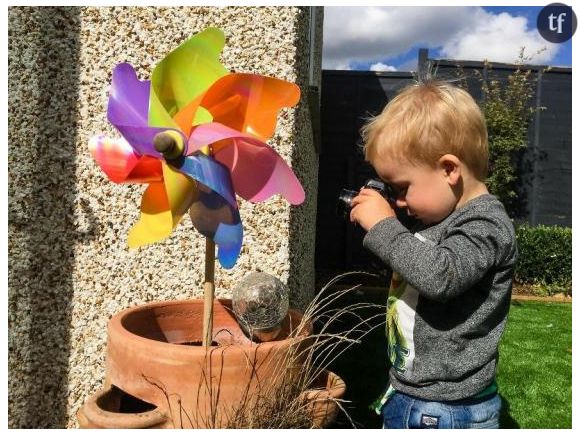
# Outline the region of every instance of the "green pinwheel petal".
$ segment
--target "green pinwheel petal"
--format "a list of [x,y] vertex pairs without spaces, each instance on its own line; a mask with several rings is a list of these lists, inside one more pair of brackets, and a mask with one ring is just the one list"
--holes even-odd
[[213,117],[209,111],[204,108],[200,106],[197,109],[192,125],[198,125],[212,122],[213,121]]
[[157,64],[152,73],[148,119],[150,127],[171,127],[178,128],[177,123],[171,118],[192,100],[208,89],[210,85],[223,76],[228,74],[228,70],[220,63],[219,56],[225,44],[225,35],[219,28],[209,28],[190,38],[170,53],[161,61]]

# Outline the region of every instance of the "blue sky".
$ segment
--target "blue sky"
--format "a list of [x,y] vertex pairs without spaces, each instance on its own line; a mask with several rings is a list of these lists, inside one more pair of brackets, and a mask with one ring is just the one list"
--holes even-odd
[[416,70],[418,48],[429,48],[429,57],[462,60],[484,60],[511,63],[517,60],[520,48],[524,46],[526,55],[533,56],[529,63],[557,66],[571,66],[572,60],[571,40],[562,44],[552,44],[542,38],[536,28],[536,20],[542,6],[488,7],[469,6],[463,7],[347,7],[325,7],[323,62],[323,69],[337,69],[399,71]]

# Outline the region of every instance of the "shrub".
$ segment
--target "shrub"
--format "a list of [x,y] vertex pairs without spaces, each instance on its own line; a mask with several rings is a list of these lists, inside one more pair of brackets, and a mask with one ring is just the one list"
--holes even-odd
[[[489,171],[486,183],[490,193],[498,197],[505,206],[510,216],[515,216],[519,201],[516,190],[516,184],[518,179],[517,166],[517,161],[521,156],[523,151],[528,145],[528,128],[536,113],[546,108],[535,106],[535,96],[537,85],[537,76],[526,64],[532,60],[535,54],[527,55],[523,46],[514,62],[515,68],[504,80],[494,73],[493,66],[487,59],[484,63],[487,76],[476,70],[472,73],[479,82],[482,98],[478,103],[484,115],[488,132],[489,154]],[[468,91],[467,78],[462,67],[458,65],[457,73],[458,85]],[[538,50],[537,54],[544,50]]]
[[516,234],[519,252],[519,258],[516,266],[515,279],[521,283],[536,285],[543,289],[548,295],[561,292],[571,293],[572,273],[572,229],[558,226],[547,226],[543,225],[533,226],[523,224],[516,227]]
[[518,62],[516,70],[508,76],[506,82],[496,80],[482,81],[482,92],[484,97],[480,104],[486,121],[489,138],[489,174],[486,183],[491,193],[495,195],[509,208],[516,199],[515,183],[518,176],[516,172],[514,161],[519,151],[528,146],[528,126],[539,108],[532,106],[536,85],[536,77],[532,74],[532,70],[523,68],[524,58],[522,51]]

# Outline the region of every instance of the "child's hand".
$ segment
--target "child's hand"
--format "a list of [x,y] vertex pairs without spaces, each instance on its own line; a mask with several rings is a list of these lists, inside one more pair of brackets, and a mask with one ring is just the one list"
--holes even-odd
[[352,201],[352,208],[350,214],[350,220],[359,224],[365,231],[369,231],[373,226],[382,220],[389,217],[395,217],[396,215],[392,207],[380,193],[373,189],[362,189],[358,196],[355,197]]

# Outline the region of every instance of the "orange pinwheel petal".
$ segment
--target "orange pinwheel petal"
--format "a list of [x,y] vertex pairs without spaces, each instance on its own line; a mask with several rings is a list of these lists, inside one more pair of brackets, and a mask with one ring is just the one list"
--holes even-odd
[[278,112],[284,107],[291,107],[298,103],[300,96],[300,90],[298,86],[289,82],[271,77],[252,74],[241,74],[234,73],[225,76],[216,81],[206,93],[200,104],[211,113],[214,122],[220,123],[240,132],[250,134],[265,141],[271,137],[275,130]]
[[191,133],[192,126],[201,124],[211,122],[213,118],[209,112],[204,108],[200,106],[201,100],[205,94],[201,94],[178,112],[173,118],[186,137]]

